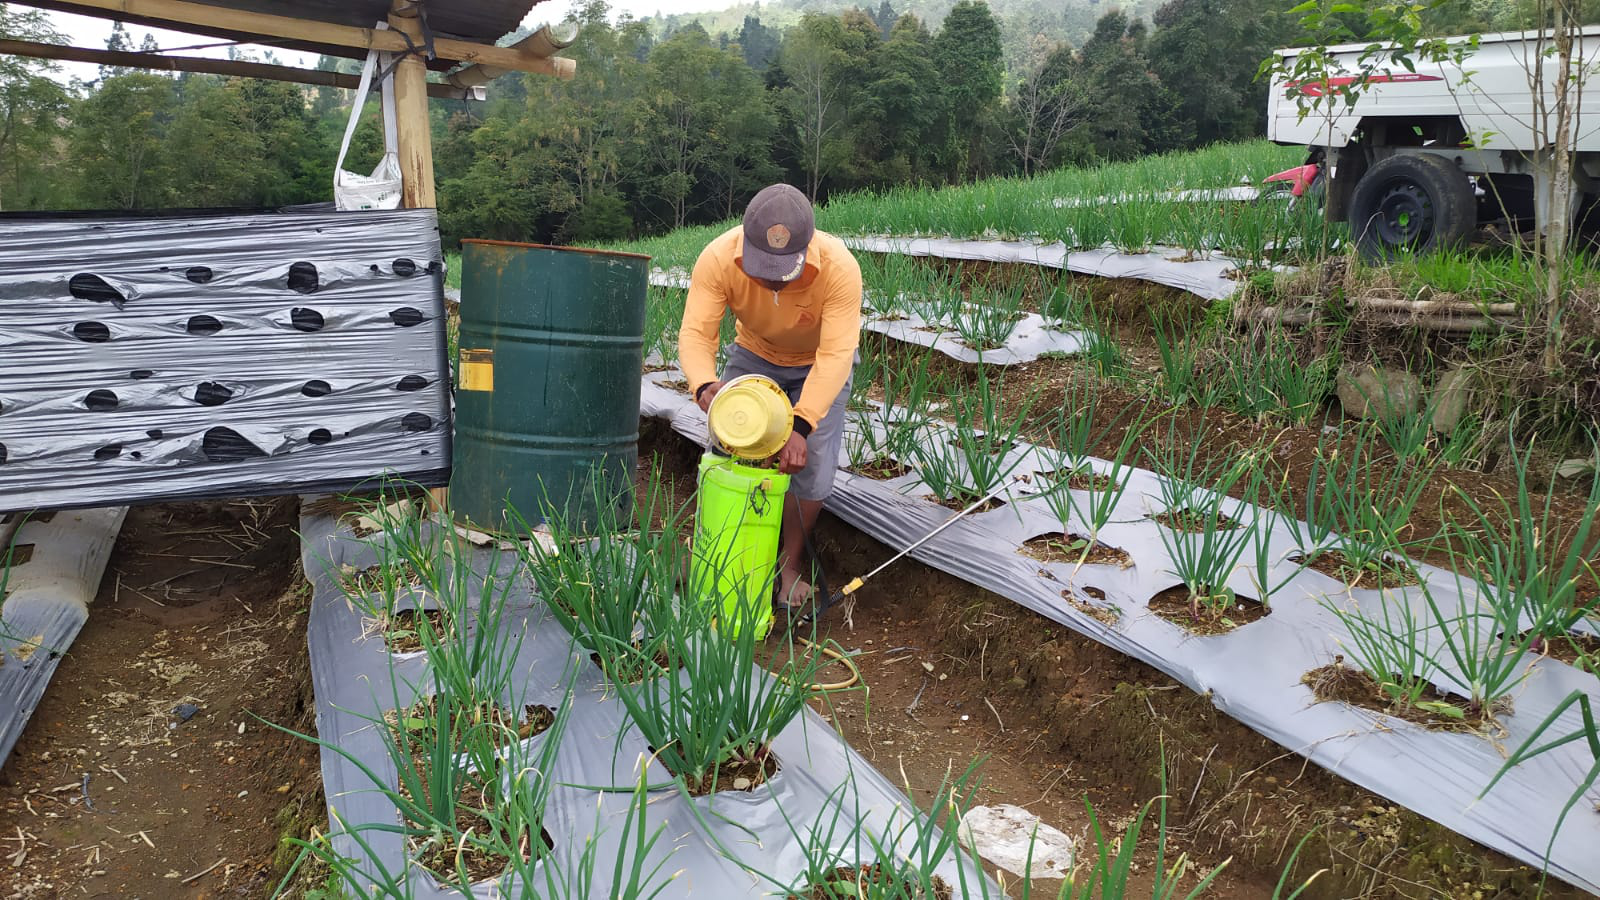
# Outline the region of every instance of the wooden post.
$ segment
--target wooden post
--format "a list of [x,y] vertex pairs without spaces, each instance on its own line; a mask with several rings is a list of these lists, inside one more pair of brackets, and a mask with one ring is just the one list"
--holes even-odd
[[[437,208],[434,177],[425,65],[421,57],[412,54],[399,61],[394,70],[394,98],[399,162],[402,175],[402,205],[407,208]],[[394,0],[388,19],[391,28],[407,35],[416,47],[422,47],[424,42],[417,9],[412,0]],[[434,488],[429,491],[430,507],[434,513],[448,510],[448,488]]]
[[[407,208],[437,208],[434,180],[425,63],[415,54],[403,57],[395,68],[394,79],[399,162],[403,178],[403,205]],[[413,0],[394,0],[388,20],[391,27],[409,36],[416,47],[422,48],[424,40]]]

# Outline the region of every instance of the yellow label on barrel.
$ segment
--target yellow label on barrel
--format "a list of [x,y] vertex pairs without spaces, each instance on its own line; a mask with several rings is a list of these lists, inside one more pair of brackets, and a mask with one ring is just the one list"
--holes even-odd
[[493,392],[494,388],[493,349],[469,349],[463,348],[460,352],[459,375],[459,386],[461,390],[470,391]]

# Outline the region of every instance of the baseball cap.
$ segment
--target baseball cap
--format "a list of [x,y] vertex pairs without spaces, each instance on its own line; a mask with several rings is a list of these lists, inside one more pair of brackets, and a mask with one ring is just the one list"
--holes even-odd
[[743,217],[744,244],[741,268],[751,277],[768,281],[789,282],[799,277],[804,270],[805,252],[815,232],[813,209],[809,199],[795,187],[780,183],[761,189],[750,202]]

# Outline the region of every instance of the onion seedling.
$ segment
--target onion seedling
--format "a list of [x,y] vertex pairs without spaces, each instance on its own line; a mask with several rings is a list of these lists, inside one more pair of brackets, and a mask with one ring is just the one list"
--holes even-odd
[[972,290],[970,302],[963,304],[951,313],[951,324],[966,346],[980,352],[1002,347],[1016,327],[1023,298],[1023,283],[1019,279],[1006,289]]
[[[976,798],[978,761],[974,761],[963,774],[953,779],[947,775],[933,796],[930,814],[917,809],[895,809],[881,817],[862,807],[853,774],[832,791],[811,822],[795,822],[780,805],[779,812],[801,853],[802,867],[798,874],[786,877],[764,871],[729,853],[731,860],[774,888],[779,896],[828,898],[832,900],[908,900],[946,896],[982,898],[1005,896],[983,873],[982,860],[955,840],[956,824]],[[955,871],[954,886],[937,872],[942,868]],[[942,814],[947,826],[942,830],[934,821]]]
[[1327,513],[1335,529],[1329,549],[1337,550],[1347,567],[1346,577],[1353,583],[1368,574],[1381,578],[1387,572],[1410,573],[1410,566],[1403,561],[1406,548],[1415,541],[1403,537],[1411,527],[1410,518],[1428,487],[1437,461],[1411,466],[1386,464],[1375,456],[1372,440],[1364,437],[1358,440],[1325,483],[1321,499],[1327,503]]
[[1161,478],[1160,489],[1167,519],[1159,533],[1173,564],[1172,574],[1181,580],[1189,593],[1192,616],[1199,619],[1203,609],[1214,616],[1223,616],[1237,605],[1237,597],[1226,585],[1252,542],[1257,521],[1247,525],[1228,519],[1223,511],[1230,490],[1249,474],[1250,478],[1245,493],[1253,496],[1264,479],[1259,462],[1251,452],[1221,465],[1202,463],[1200,444],[1190,440],[1187,455],[1176,449],[1179,439],[1175,428],[1171,429],[1164,449],[1151,454]]
[[[1399,709],[1419,708],[1437,668],[1427,649],[1427,639],[1422,626],[1402,596],[1394,599],[1384,595],[1374,604],[1380,612],[1373,614],[1357,604],[1348,609],[1327,598],[1320,600],[1321,605],[1340,620],[1349,636],[1349,641],[1339,640],[1340,645],[1356,664],[1379,688],[1393,706]],[[1438,703],[1426,707],[1429,711],[1449,715]]]
[[1462,576],[1461,569],[1473,570],[1472,560],[1460,558],[1458,543],[1466,544],[1453,527],[1445,528],[1445,548],[1455,569],[1456,602],[1453,609],[1442,603],[1427,580],[1418,585],[1443,644],[1437,656],[1442,668],[1446,657],[1452,665],[1448,674],[1459,680],[1469,699],[1469,712],[1475,712],[1486,719],[1493,718],[1498,704],[1526,675],[1523,658],[1537,635],[1534,631],[1523,632],[1519,623],[1521,606],[1511,586],[1490,586]]

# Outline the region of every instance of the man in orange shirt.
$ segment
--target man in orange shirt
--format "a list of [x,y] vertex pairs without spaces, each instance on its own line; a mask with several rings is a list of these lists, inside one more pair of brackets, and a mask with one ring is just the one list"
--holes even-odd
[[[692,273],[679,340],[680,363],[698,404],[705,410],[726,381],[752,372],[770,377],[786,392],[794,406],[794,431],[778,455],[780,471],[793,475],[783,518],[779,599],[792,607],[806,607],[813,592],[802,571],[805,545],[833,485],[861,324],[862,282],[859,265],[839,238],[815,230],[812,206],[801,190],[779,183],[763,189],[750,201],[741,224],[713,240],[700,255]],[[716,369],[721,319],[730,310],[737,321],[736,339],[719,380]]]

